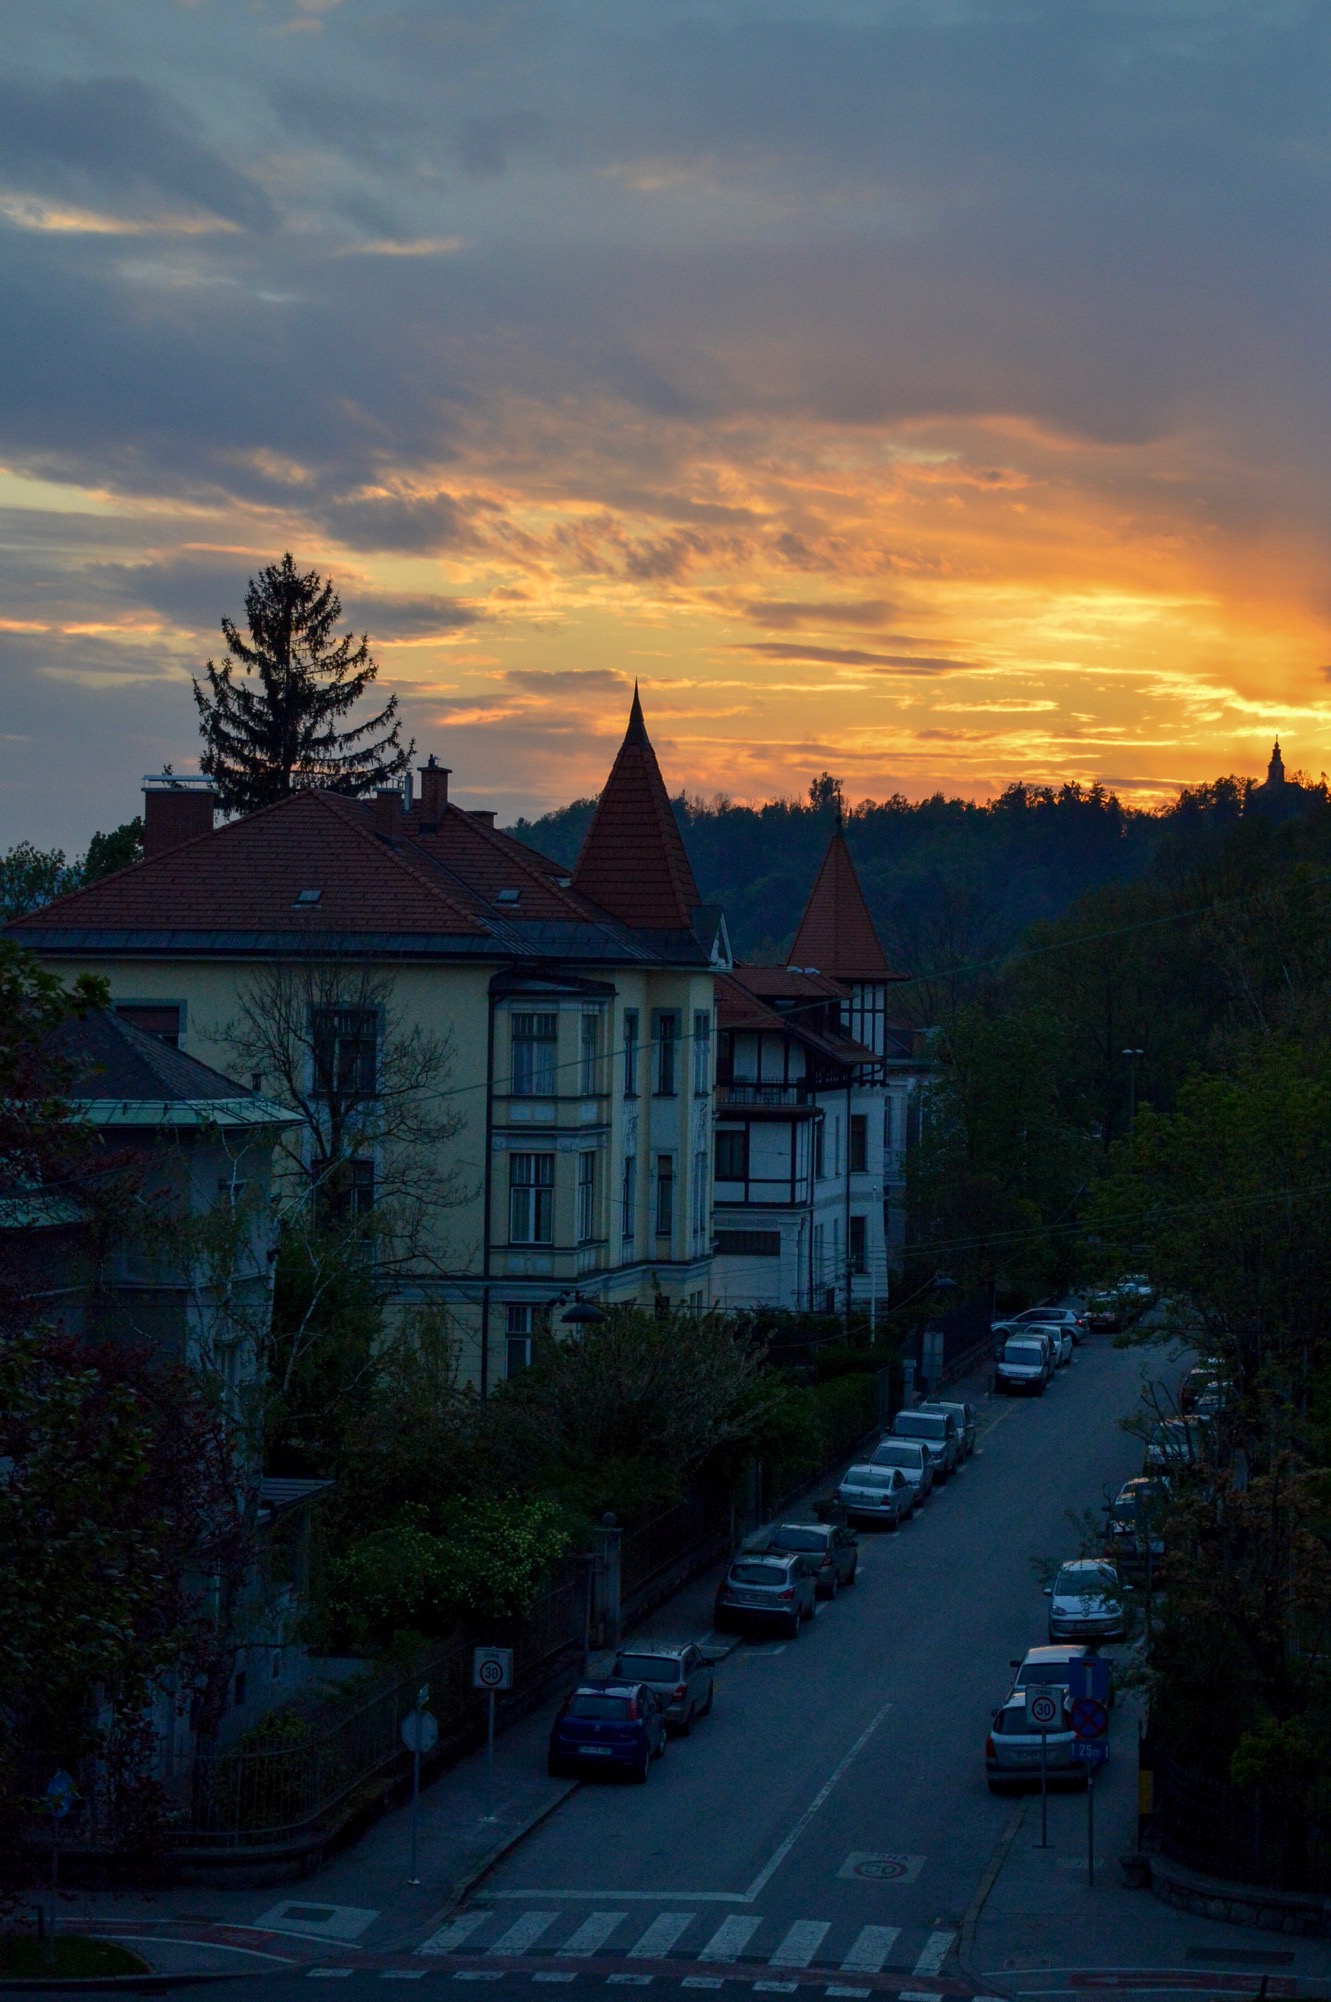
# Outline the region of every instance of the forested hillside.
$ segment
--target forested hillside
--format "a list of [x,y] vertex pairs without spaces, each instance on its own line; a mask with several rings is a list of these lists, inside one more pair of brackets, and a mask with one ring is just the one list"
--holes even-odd
[[[1079,896],[1112,882],[1137,879],[1150,867],[1162,837],[1171,827],[1239,819],[1252,782],[1230,778],[1186,793],[1165,813],[1134,808],[1101,788],[1011,786],[994,800],[980,803],[937,796],[914,804],[900,796],[845,807],[848,840],[881,935],[899,965],[913,973],[944,973],[1000,954],[1033,922],[1055,919]],[[789,942],[842,800],[840,783],[824,773],[803,801],[776,801],[757,807],[679,798],[673,802],[703,898],[724,905],[736,953],[746,957],[778,956]],[[586,798],[531,821],[520,819],[510,831],[556,859],[574,862],[596,803]]]

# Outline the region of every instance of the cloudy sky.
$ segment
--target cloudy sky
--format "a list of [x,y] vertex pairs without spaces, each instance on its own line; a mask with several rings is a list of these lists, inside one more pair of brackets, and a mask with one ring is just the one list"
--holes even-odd
[[1291,766],[1331,766],[1331,433],[1328,358],[1331,12],[1296,0],[436,0],[432,0],[18,0],[8,9],[0,100],[0,844],[26,836],[75,848],[135,809],[141,773],[198,756],[190,686],[255,568],[286,550],[333,575],[425,751],[451,765],[462,801],[530,812],[599,787],[637,676],[670,784],[751,799],[799,790],[828,766],[854,796],[992,791],[1009,780],[1101,779],[1146,799],[1222,769],[1259,770],[1278,728]]

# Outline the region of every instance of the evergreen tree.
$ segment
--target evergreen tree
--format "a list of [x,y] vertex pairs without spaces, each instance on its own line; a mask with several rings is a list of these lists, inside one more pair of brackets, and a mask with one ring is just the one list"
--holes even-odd
[[314,571],[301,575],[287,552],[280,565],[268,566],[250,581],[245,603],[248,642],[228,618],[221,621],[228,657],[206,665],[207,686],[193,683],[205,747],[199,768],[216,785],[222,805],[231,812],[250,812],[302,787],[318,787],[358,796],[394,782],[408,770],[414,744],[401,748],[395,694],[378,714],[349,729],[338,727],[379,673],[364,635],[357,647],[353,633],[333,636],[343,608],[335,587]]

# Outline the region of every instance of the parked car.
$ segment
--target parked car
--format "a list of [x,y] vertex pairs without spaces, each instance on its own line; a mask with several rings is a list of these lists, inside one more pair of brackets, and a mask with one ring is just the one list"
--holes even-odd
[[1049,1337],[1054,1369],[1066,1366],[1072,1360],[1074,1345],[1072,1330],[1066,1323],[1056,1322],[1032,1321],[1019,1324],[1020,1332]]
[[582,1681],[566,1700],[553,1725],[549,1742],[548,1771],[553,1778],[579,1776],[591,1769],[626,1772],[640,1783],[647,1779],[651,1761],[663,1755],[667,1743],[664,1708],[647,1682],[596,1677]]
[[1010,1335],[1004,1342],[995,1362],[994,1387],[996,1393],[1042,1395],[1051,1373],[1051,1368],[1048,1345],[1033,1332]]
[[1014,1317],[1015,1324],[1035,1323],[1068,1327],[1074,1344],[1081,1342],[1087,1327],[1087,1319],[1082,1311],[1072,1307],[1046,1307],[1026,1310]]
[[1086,1315],[1088,1328],[1093,1331],[1116,1332],[1120,1329],[1122,1321],[1122,1302],[1116,1287],[1098,1287],[1089,1291],[1086,1297]]
[[1163,1516],[1168,1497],[1167,1483],[1163,1479],[1138,1476],[1125,1482],[1106,1512],[1106,1555],[1120,1568],[1134,1570],[1145,1567],[1148,1556],[1154,1561],[1164,1555]]
[[814,1571],[817,1596],[829,1599],[835,1597],[839,1587],[855,1583],[858,1566],[858,1539],[853,1530],[828,1523],[789,1522],[763,1532],[744,1547],[748,1549],[805,1555]]
[[914,1506],[919,1507],[931,1492],[934,1480],[933,1462],[923,1443],[917,1440],[908,1440],[886,1435],[870,1456],[869,1464],[876,1468],[894,1468],[901,1472],[912,1489]]
[[[1068,1685],[1068,1665],[1071,1661],[1089,1658],[1098,1653],[1098,1646],[1066,1641],[1029,1648],[1022,1659],[1011,1663],[1014,1674],[1008,1697],[1033,1683],[1054,1685],[1066,1689]],[[1113,1707],[1114,1693],[1111,1669],[1110,1706]]]
[[930,1456],[936,1481],[940,1484],[946,1481],[960,1461],[961,1455],[960,1439],[955,1421],[949,1413],[928,1412],[915,1408],[898,1412],[894,1418],[890,1437],[921,1442]]
[[1088,1768],[1074,1756],[1075,1737],[1068,1718],[1066,1696],[1057,1726],[1043,1735],[1029,1718],[1024,1691],[1011,1695],[994,1714],[985,1746],[986,1775],[991,1792],[1001,1792],[1040,1782],[1042,1762],[1050,1784],[1085,1784]]
[[848,1469],[837,1490],[837,1498],[850,1520],[896,1527],[911,1514],[916,1504],[916,1489],[901,1468],[858,1463]]
[[1184,1378],[1179,1391],[1179,1410],[1186,1417],[1206,1418],[1215,1416],[1224,1409],[1229,1401],[1230,1388],[1228,1380],[1218,1364],[1202,1363],[1191,1369]]
[[717,1632],[778,1623],[791,1639],[798,1639],[802,1622],[813,1617],[815,1602],[815,1574],[807,1559],[799,1554],[742,1555],[733,1560],[715,1598],[713,1623]]
[[967,1458],[974,1451],[977,1439],[977,1414],[974,1406],[964,1401],[951,1402],[931,1399],[916,1407],[923,1412],[944,1412],[951,1416],[957,1429],[961,1458]]
[[1144,1471],[1147,1475],[1178,1470],[1184,1467],[1201,1465],[1205,1459],[1205,1442],[1203,1426],[1197,1419],[1170,1418],[1162,1421],[1154,1427],[1147,1441],[1144,1458]]
[[663,1706],[666,1728],[681,1736],[688,1735],[695,1717],[710,1714],[714,1700],[714,1670],[694,1642],[670,1644],[654,1642],[650,1648],[620,1650],[614,1665],[614,1678],[647,1684]]
[[1123,1638],[1126,1632],[1126,1605],[1122,1581],[1113,1564],[1103,1559],[1083,1558],[1063,1564],[1052,1587],[1045,1588],[1050,1600],[1048,1628],[1050,1642],[1066,1639],[1102,1640]]

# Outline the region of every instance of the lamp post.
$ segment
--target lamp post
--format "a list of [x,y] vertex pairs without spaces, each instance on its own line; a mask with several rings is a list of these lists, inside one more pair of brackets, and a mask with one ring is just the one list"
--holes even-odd
[[1131,1138],[1135,1131],[1135,1085],[1137,1062],[1146,1054],[1142,1048],[1125,1048],[1121,1054],[1129,1062],[1129,1134]]

